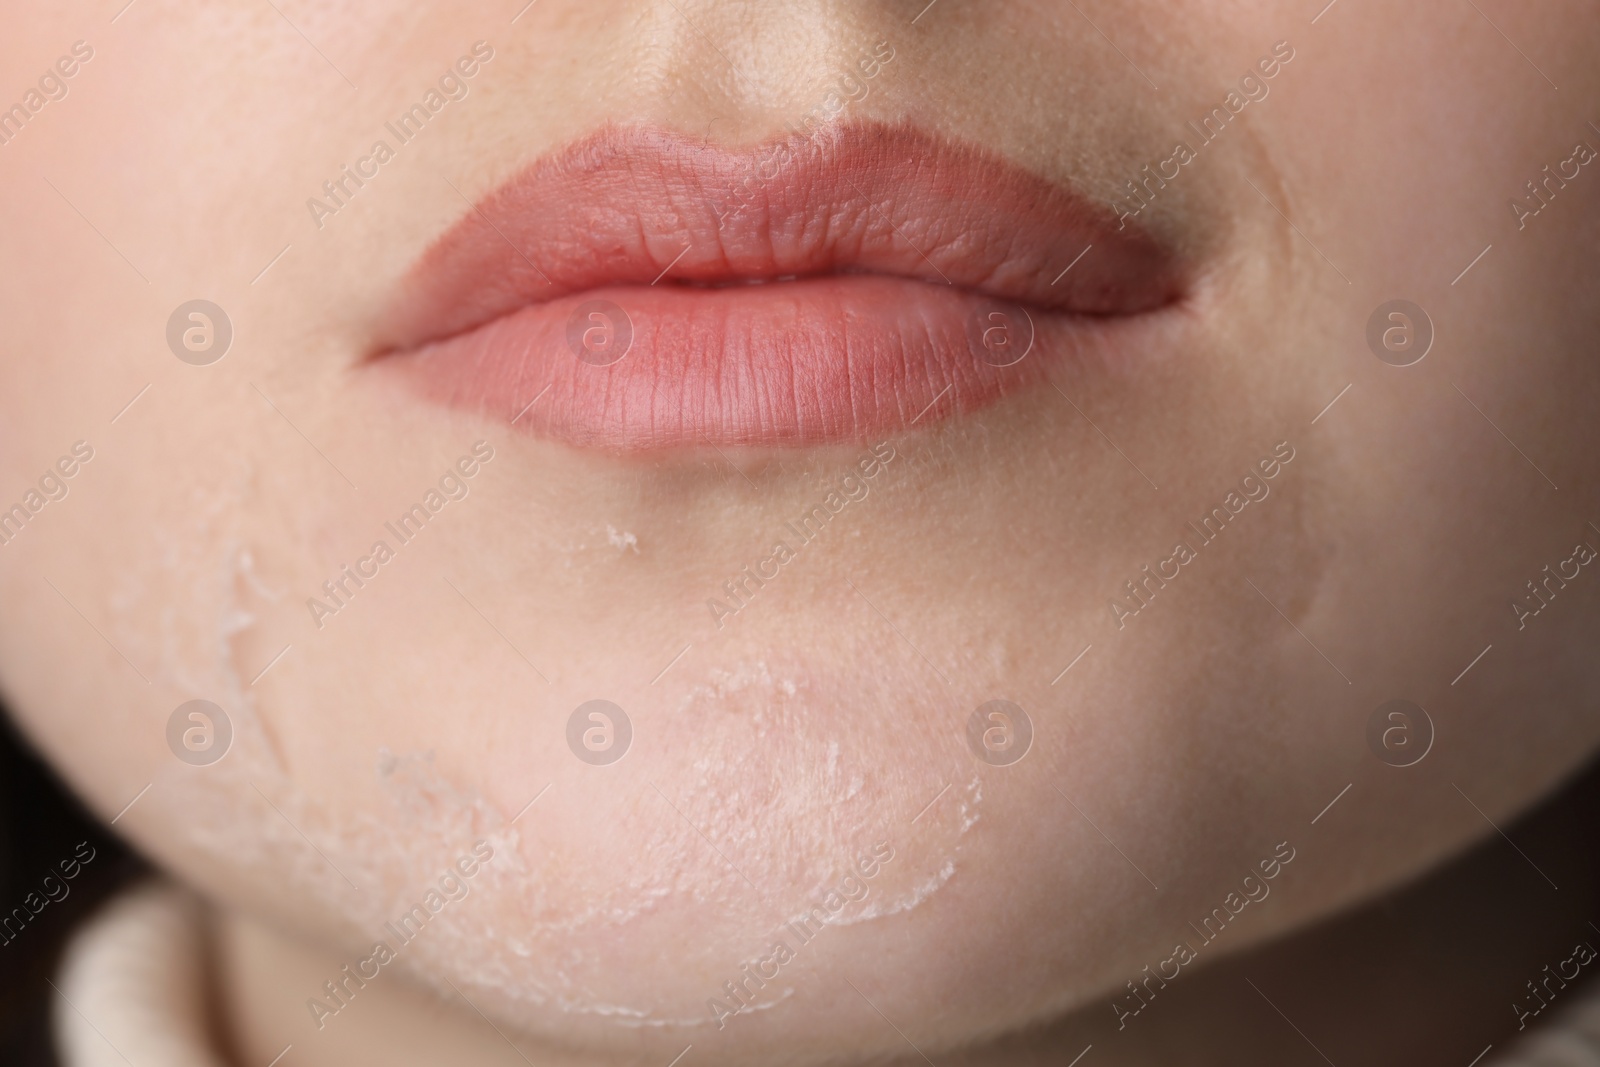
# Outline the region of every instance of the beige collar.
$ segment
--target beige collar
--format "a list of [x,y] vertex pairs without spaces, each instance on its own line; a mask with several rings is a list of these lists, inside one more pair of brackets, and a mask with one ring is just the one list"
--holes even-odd
[[203,907],[195,897],[167,881],[149,881],[125,892],[102,909],[72,937],[55,982],[53,1027],[62,1067],[120,1067],[154,1065],[165,1067],[225,1067],[226,1060],[215,1051],[208,1026],[206,984],[208,976]]

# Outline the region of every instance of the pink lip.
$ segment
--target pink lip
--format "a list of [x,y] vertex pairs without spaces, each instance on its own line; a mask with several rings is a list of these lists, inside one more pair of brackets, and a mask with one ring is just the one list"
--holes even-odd
[[1118,358],[1127,325],[1177,300],[1181,281],[1175,257],[1141,230],[1121,231],[1101,208],[996,156],[903,126],[852,124],[741,149],[716,147],[656,129],[607,129],[529,167],[491,193],[435,242],[408,274],[387,323],[383,364],[444,404],[496,412],[521,430],[583,446],[630,452],[690,444],[805,446],[871,438],[981,407],[1040,380],[1051,362],[1076,355]]

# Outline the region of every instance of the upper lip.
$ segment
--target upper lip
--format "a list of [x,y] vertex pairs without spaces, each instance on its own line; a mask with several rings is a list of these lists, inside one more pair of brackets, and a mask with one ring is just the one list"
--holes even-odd
[[725,148],[654,128],[610,127],[528,167],[485,196],[430,246],[408,272],[382,330],[383,350],[409,349],[466,331],[524,307],[599,288],[677,284],[725,285],[866,272],[958,287],[1049,312],[1104,316],[1150,311],[1177,300],[1184,282],[1178,257],[1148,232],[1135,227],[1120,229],[1104,206],[984,150],[944,140],[907,124],[849,123],[810,136],[790,135],[748,148]]

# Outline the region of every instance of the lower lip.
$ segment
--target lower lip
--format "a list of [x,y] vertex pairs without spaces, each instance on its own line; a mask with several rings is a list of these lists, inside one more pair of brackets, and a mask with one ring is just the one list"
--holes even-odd
[[686,446],[806,446],[868,440],[978,409],[1041,380],[1049,363],[1085,345],[1103,322],[998,303],[971,291],[908,279],[862,273],[716,289],[667,284],[596,289],[525,308],[473,330],[387,361],[435,400],[499,414],[518,429],[584,447],[630,453]]

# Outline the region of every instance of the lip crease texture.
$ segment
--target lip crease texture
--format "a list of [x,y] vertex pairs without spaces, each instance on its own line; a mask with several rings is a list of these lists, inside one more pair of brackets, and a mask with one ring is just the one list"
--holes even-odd
[[443,404],[496,413],[519,430],[581,446],[628,453],[699,444],[801,446],[862,440],[975,410],[1042,380],[1051,361],[1105,350],[1122,325],[1177,301],[1182,281],[1176,257],[1141,229],[1121,231],[1103,208],[988,151],[941,139],[912,126],[852,123],[743,148],[720,147],[660,129],[609,127],[533,164],[489,194],[438,239],[408,272],[384,322],[378,364]]

